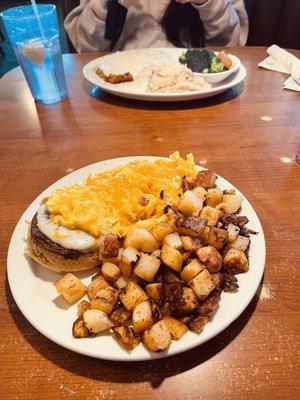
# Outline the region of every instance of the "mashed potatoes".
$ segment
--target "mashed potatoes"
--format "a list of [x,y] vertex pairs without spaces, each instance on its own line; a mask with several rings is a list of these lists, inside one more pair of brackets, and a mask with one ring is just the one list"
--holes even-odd
[[196,176],[196,169],[193,157],[190,153],[185,160],[180,157],[179,153],[175,152],[166,160],[158,160],[151,162],[144,160],[137,160],[128,164],[117,167],[109,171],[91,175],[82,183],[55,190],[45,203],[46,209],[51,213],[51,221],[70,229],[79,229],[91,234],[96,237],[104,233],[113,233],[124,236],[133,224],[149,229],[165,218],[163,212],[165,204],[178,205],[179,196],[182,192],[181,184],[183,176]]

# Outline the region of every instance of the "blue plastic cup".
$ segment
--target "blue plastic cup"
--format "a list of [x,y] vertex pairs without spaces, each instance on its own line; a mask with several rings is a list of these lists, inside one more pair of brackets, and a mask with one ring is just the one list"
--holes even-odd
[[37,5],[39,18],[37,18],[31,5],[7,9],[0,14],[6,31],[10,41],[14,49],[15,54],[21,67],[33,96],[36,101],[46,104],[52,104],[58,102],[67,97],[67,91],[63,66],[61,50],[59,40],[59,30],[56,11],[56,7],[51,4]]

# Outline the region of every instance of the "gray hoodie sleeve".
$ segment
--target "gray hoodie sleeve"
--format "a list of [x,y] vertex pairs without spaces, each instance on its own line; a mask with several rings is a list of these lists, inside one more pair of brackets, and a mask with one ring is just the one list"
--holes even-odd
[[201,19],[203,23],[206,42],[207,46],[242,46],[246,44],[248,33],[248,19],[243,0],[209,0],[202,5],[193,4],[198,10]]

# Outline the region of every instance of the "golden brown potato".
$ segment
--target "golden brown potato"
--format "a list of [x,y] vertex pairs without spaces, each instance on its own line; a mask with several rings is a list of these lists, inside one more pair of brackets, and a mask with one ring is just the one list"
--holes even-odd
[[126,257],[121,257],[121,259],[119,263],[119,268],[121,272],[122,276],[124,276],[128,278],[132,275],[133,271],[133,263],[129,262]]
[[201,316],[197,316],[188,321],[187,326],[188,324],[188,328],[194,332],[199,333],[204,329],[204,327],[209,320],[209,317]]
[[162,243],[174,248],[178,250],[180,250],[183,246],[181,239],[178,233],[173,233],[166,235],[163,239]]
[[164,287],[163,283],[162,283],[156,282],[158,283],[151,283],[145,286],[145,290],[147,294],[155,303],[159,305],[162,304],[164,295]]
[[153,227],[150,231],[150,232],[158,243],[160,243],[165,236],[172,233],[175,229],[174,225],[167,221],[162,221]]
[[119,344],[128,350],[132,350],[133,349],[140,343],[140,339],[138,335],[136,335],[131,327],[125,325],[123,326],[115,327],[114,326],[113,331]]
[[180,211],[185,215],[189,216],[190,215],[198,216],[202,207],[203,201],[200,200],[196,193],[192,192],[194,191],[187,190],[187,191],[183,193],[181,197],[179,202],[178,209]]
[[105,279],[112,282],[116,280],[121,276],[121,272],[118,266],[112,263],[108,262],[104,262],[101,270],[103,275]]
[[188,251],[193,251],[198,249],[203,246],[202,245],[201,241],[197,238],[188,236],[181,236],[181,240],[183,245],[183,248]]
[[128,263],[136,263],[140,255],[139,251],[133,247],[125,247],[122,253],[122,259],[125,258]]
[[208,225],[212,226],[216,226],[218,222],[218,219],[221,217],[222,213],[222,212],[212,207],[208,206],[206,206],[201,210],[200,217],[201,218],[208,220]]
[[243,198],[242,195],[230,194],[224,194],[222,198],[222,203],[225,203],[229,205],[230,209],[230,213],[236,213],[240,207],[241,207]]
[[143,332],[142,336],[142,340],[146,347],[151,351],[155,352],[162,351],[168,348],[171,342],[171,335],[167,325],[162,319],[147,330]]
[[210,246],[200,248],[197,252],[197,255],[200,261],[211,274],[219,272],[222,266],[222,258],[220,254],[214,247]]
[[207,237],[205,242],[206,244],[215,247],[217,250],[221,250],[223,246],[224,246],[228,239],[228,232],[222,229],[221,229],[213,227],[209,229]]
[[56,281],[54,284],[58,293],[70,304],[78,300],[86,294],[87,290],[87,289],[83,283],[74,275],[70,273],[68,273],[63,277]]
[[77,308],[77,315],[80,316],[87,310],[91,308],[91,306],[90,302],[86,301],[87,300],[82,300],[82,301],[78,303]]
[[158,243],[150,232],[145,229],[139,228],[135,226],[127,233],[124,244],[125,247],[132,247],[138,250],[148,253],[150,253],[154,251],[159,248],[159,244]]
[[161,258],[162,262],[177,272],[180,272],[182,267],[183,260],[182,255],[178,250],[167,245],[163,245],[162,249]]
[[192,191],[197,195],[197,196],[200,201],[201,201],[201,202],[203,206],[203,203],[206,199],[207,195],[207,191],[202,187],[200,186],[195,187]]
[[203,171],[199,171],[196,178],[196,185],[199,186],[203,187],[205,189],[210,189],[215,187],[215,184],[217,177],[212,170],[205,170]]
[[111,321],[115,327],[124,325],[126,321],[128,321],[131,317],[131,313],[127,310],[121,305],[122,306],[119,306],[112,311],[109,317]]
[[82,316],[81,316],[73,323],[72,332],[73,336],[76,338],[82,338],[90,336],[90,332],[86,326],[85,325]]
[[216,188],[212,189],[208,189],[207,192],[206,203],[208,206],[215,207],[222,202],[222,198],[223,194],[222,190],[218,189],[219,188]]
[[205,266],[201,264],[198,260],[194,259],[192,259],[183,269],[181,272],[181,277],[183,281],[187,282],[191,280],[200,272],[205,268]]
[[246,256],[244,252],[238,249],[230,248],[226,254],[223,259],[223,265],[225,270],[231,274],[235,275],[236,274],[244,272],[247,272],[249,268],[249,264]]
[[91,309],[95,309],[100,310],[106,313],[106,314],[110,314],[117,302],[119,297],[119,291],[112,287],[108,286],[104,288],[103,288],[98,291],[96,295],[91,301]]
[[189,283],[190,287],[192,288],[199,300],[204,300],[214,288],[214,283],[209,272],[205,269],[204,269],[191,281]]
[[101,274],[100,272],[98,273],[92,277],[92,280],[87,289],[88,291],[89,296],[91,299],[95,297],[98,291],[102,288],[109,286],[109,284]]
[[156,322],[160,319],[160,313],[158,307],[152,301],[146,300],[146,301],[139,303],[134,309],[132,313],[132,317],[133,329],[135,333],[139,333],[143,331],[152,326]]
[[171,338],[175,340],[179,340],[188,330],[187,326],[182,322],[170,316],[165,316],[163,320],[166,324],[170,332],[171,336]]
[[110,329],[113,325],[106,314],[100,310],[92,309],[91,309],[84,312],[83,317],[84,323],[85,325],[91,333],[95,333],[95,334],[105,330]]
[[129,280],[130,280],[130,278],[125,276],[122,276],[116,280],[114,284],[115,284],[116,288],[120,290],[124,288]]
[[159,268],[160,264],[161,263],[159,259],[152,255],[146,254],[142,254],[139,260],[134,269],[134,274],[140,278],[149,282],[151,282],[156,274]]
[[126,285],[124,289],[121,291],[120,295],[120,299],[123,304],[127,310],[132,311],[136,306],[138,304],[148,299],[148,297],[141,287],[135,282],[131,280],[129,280]]

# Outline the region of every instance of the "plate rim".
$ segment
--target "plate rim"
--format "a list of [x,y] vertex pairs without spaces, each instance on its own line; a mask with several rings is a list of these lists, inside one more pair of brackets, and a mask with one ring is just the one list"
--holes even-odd
[[[238,188],[229,181],[217,174],[217,176],[236,189],[248,203],[252,212],[256,217],[260,229],[259,233],[261,237],[262,253],[260,257],[262,267],[257,276],[257,284],[252,289],[247,300],[238,312],[232,314],[226,323],[216,331],[211,332],[204,340],[201,340],[201,335],[197,335],[199,339],[194,342],[173,350],[169,354],[168,350],[165,352],[155,353],[147,352],[146,354],[136,355],[129,354],[124,350],[125,357],[113,356],[104,356],[100,354],[92,354],[87,350],[74,348],[71,343],[67,343],[62,339],[53,337],[42,327],[37,324],[23,306],[22,302],[18,300],[18,296],[15,290],[11,268],[10,266],[14,241],[20,226],[26,222],[26,215],[35,204],[43,197],[45,192],[52,190],[52,187],[59,185],[60,182],[73,175],[84,172],[84,170],[98,166],[100,164],[120,162],[123,165],[135,159],[145,159],[152,161],[159,159],[168,159],[167,157],[153,156],[146,156],[133,156],[119,157],[101,161],[84,166],[62,177],[43,190],[29,205],[22,214],[17,223],[12,233],[7,252],[7,277],[10,290],[14,300],[22,314],[27,320],[37,331],[56,344],[73,352],[94,358],[105,360],[123,362],[148,361],[156,359],[165,358],[186,352],[205,343],[225,330],[246,310],[254,297],[258,289],[264,273],[266,260],[266,245],[264,231],[260,220],[255,210],[252,205],[244,194],[240,192]],[[207,169],[196,164],[200,171]]]

